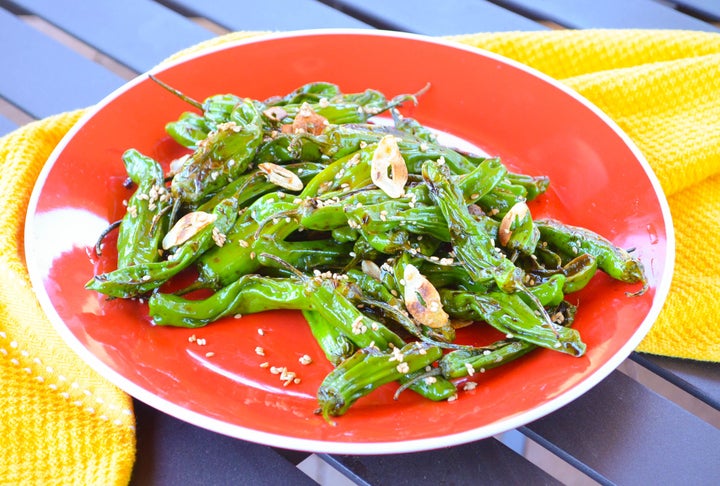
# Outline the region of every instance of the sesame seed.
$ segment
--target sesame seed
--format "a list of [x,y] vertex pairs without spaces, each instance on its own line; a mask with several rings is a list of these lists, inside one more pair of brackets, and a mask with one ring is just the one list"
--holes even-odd
[[312,363],[312,359],[309,355],[305,354],[299,358],[299,362],[303,365],[308,365]]
[[464,384],[463,389],[465,391],[469,391],[473,390],[477,387],[477,383],[475,382],[469,381]]
[[215,356],[215,353],[213,352],[207,352],[205,355],[205,357],[209,358]]
[[363,334],[367,331],[367,327],[363,323],[363,316],[359,316],[352,322],[351,327],[352,333],[357,335],[359,334]]
[[259,365],[262,368],[268,368],[270,366],[269,362],[264,362]]
[[214,227],[212,231],[212,237],[217,246],[220,247],[224,246],[225,243],[227,239],[227,236],[219,231],[217,227]]
[[255,353],[260,356],[265,356],[265,351],[263,347],[258,346],[256,347],[255,348]]
[[471,363],[465,363],[465,367],[468,373],[468,376],[473,376],[475,372],[475,370]]
[[408,363],[404,362],[400,362],[396,367],[397,371],[400,373],[405,374],[409,373],[410,369]]

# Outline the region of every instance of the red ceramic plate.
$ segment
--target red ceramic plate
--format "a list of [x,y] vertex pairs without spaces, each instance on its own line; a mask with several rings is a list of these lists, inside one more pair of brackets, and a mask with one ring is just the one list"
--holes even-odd
[[[576,325],[589,348],[580,359],[550,351],[540,351],[477,377],[477,389],[460,392],[456,402],[433,403],[406,391],[394,402],[390,384],[361,400],[332,425],[314,413],[316,389],[330,368],[298,312],[273,312],[222,321],[197,330],[152,327],[144,304],[137,301],[108,301],[83,286],[98,269],[110,269],[113,261],[94,258],[91,247],[106,225],[123,215],[122,200],[130,195],[121,185],[125,177],[120,155],[131,146],[166,163],[182,152],[164,132],[164,125],[189,108],[143,75],[105,99],[77,124],[56,150],[38,181],[28,214],[26,242],[29,267],[38,298],[60,333],[93,368],[135,397],[173,416],[221,433],[256,442],[297,449],[361,454],[416,451],[481,439],[525,424],[569,403],[609,374],[638,344],[656,318],[670,285],[674,245],[668,208],[655,177],[637,149],[611,121],[588,102],[544,76],[497,55],[434,39],[384,32],[332,30],[273,35],[226,45],[153,71],[160,78],[198,100],[224,91],[259,99],[285,93],[306,82],[322,80],[337,83],[346,92],[375,88],[389,96],[416,91],[431,82],[431,88],[409,114],[425,124],[499,156],[513,169],[551,177],[551,190],[531,205],[534,217],[549,216],[587,227],[636,252],[646,267],[651,288],[642,297],[628,298],[624,292],[636,289],[601,276],[571,300],[580,302]],[[296,371],[303,381],[287,387],[259,364],[264,361]],[[314,361],[305,367],[297,359],[307,353]],[[194,334],[207,342],[203,347],[188,339]],[[268,351],[264,358],[254,352],[256,345]]]

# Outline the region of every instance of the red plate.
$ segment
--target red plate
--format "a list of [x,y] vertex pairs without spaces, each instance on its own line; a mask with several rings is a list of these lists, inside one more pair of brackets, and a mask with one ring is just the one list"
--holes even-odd
[[[197,100],[222,91],[259,99],[287,92],[304,83],[321,80],[337,83],[346,92],[375,88],[389,96],[416,91],[431,82],[431,87],[410,114],[422,122],[499,156],[511,167],[526,173],[550,175],[552,189],[531,206],[534,217],[551,215],[571,224],[584,225],[626,248],[635,248],[647,271],[651,289],[642,297],[626,298],[625,291],[636,289],[601,276],[571,300],[580,302],[576,325],[589,349],[581,359],[546,350],[478,376],[475,391],[461,391],[456,402],[431,403],[407,391],[395,402],[390,384],[358,402],[332,426],[314,413],[316,389],[330,368],[298,312],[274,312],[222,321],[196,331],[153,327],[146,318],[146,306],[136,301],[108,301],[83,287],[100,266],[112,266],[110,261],[95,262],[90,249],[105,226],[123,215],[122,200],[130,195],[121,185],[125,177],[120,155],[131,146],[166,163],[181,151],[164,132],[164,125],[189,107],[142,75],[104,100],[74,127],[51,157],[36,186],[27,219],[26,238],[28,264],[38,298],[59,332],[93,368],[131,395],[173,416],[226,435],[287,448],[361,454],[415,451],[457,444],[494,435],[530,422],[572,401],[610,373],[638,344],[656,318],[670,286],[674,244],[669,211],[661,189],[644,158],[617,126],[588,102],[547,77],[497,55],[434,39],[382,31],[311,31],[261,37],[224,46],[154,71],[157,76]],[[259,363],[264,361],[296,371],[303,381],[287,387]],[[303,366],[297,360],[307,353],[314,363]],[[203,347],[188,339],[193,334],[207,342]],[[256,345],[266,349],[266,357],[255,354]]]

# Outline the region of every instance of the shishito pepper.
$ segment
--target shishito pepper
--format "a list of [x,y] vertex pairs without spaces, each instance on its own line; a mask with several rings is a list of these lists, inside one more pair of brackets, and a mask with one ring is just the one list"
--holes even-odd
[[117,241],[118,263],[118,268],[120,268],[157,261],[160,257],[160,243],[167,229],[169,215],[168,211],[171,205],[170,195],[164,184],[164,174],[162,168],[158,162],[134,149],[129,149],[123,154],[122,159],[129,177],[138,187],[127,203],[127,211],[121,222]]
[[563,224],[557,220],[545,219],[536,222],[542,238],[549,246],[568,259],[572,259],[583,253],[591,254],[597,261],[597,266],[611,277],[626,283],[635,283],[642,282],[645,286],[647,283],[642,264],[625,250],[616,246],[605,238],[585,228]]
[[355,352],[352,356],[341,363],[332,371],[324,379],[318,391],[318,399],[320,407],[320,412],[326,418],[343,415],[357,400],[383,385],[400,379],[412,373],[421,371],[430,366],[442,356],[442,352],[439,348],[421,343],[415,342],[401,347],[396,347],[390,352],[384,352],[375,347],[366,347]]
[[94,276],[86,285],[86,289],[95,290],[111,297],[128,298],[140,296],[154,290],[192,264],[199,256],[210,248],[218,244],[218,238],[223,238],[226,233],[233,225],[237,217],[237,211],[235,201],[227,200],[215,207],[213,214],[215,218],[214,222],[205,226],[190,238],[177,247],[170,258],[164,260],[138,264],[132,266],[120,268],[111,272]]
[[477,283],[493,280],[503,291],[512,292],[522,288],[522,271],[503,255],[496,251],[494,243],[486,231],[470,214],[464,202],[464,198],[458,187],[451,182],[449,173],[438,162],[428,161],[423,166],[423,176],[430,189],[430,194],[442,213],[447,223],[452,244],[458,259],[464,264],[473,280]]
[[173,177],[171,185],[172,194],[178,200],[190,205],[196,205],[220,190],[227,184],[245,172],[263,139],[263,122],[253,100],[245,99],[234,107],[229,121],[218,125],[199,146],[191,156],[185,160],[179,170]]
[[332,322],[327,320],[319,312],[312,310],[303,310],[302,312],[308,324],[313,335],[326,357],[333,365],[337,365],[352,355],[356,349],[352,341],[345,336]]
[[537,314],[529,305],[525,303],[520,293],[507,294],[503,292],[495,291],[484,293],[473,293],[443,289],[440,293],[444,309],[453,317],[486,322],[505,334],[545,348],[562,352],[575,356],[583,355],[587,347],[582,341],[577,330],[547,321]]

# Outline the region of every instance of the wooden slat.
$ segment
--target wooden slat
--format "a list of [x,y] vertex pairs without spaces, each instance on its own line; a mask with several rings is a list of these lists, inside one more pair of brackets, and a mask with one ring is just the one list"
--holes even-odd
[[552,21],[569,28],[641,28],[664,29],[688,29],[706,31],[716,31],[720,30],[712,25],[677,11],[661,3],[650,0],[605,0],[601,1],[591,0],[497,0],[501,5],[517,9],[539,18]]
[[708,484],[708,478],[717,478],[720,474],[720,463],[716,444],[720,444],[720,431],[621,373],[614,372],[602,382],[578,399],[550,415],[522,428],[530,437],[570,462],[576,461],[582,470],[599,481],[605,479],[618,484]]
[[167,486],[200,484],[217,485],[243,484],[264,485],[288,484],[297,485],[308,485],[317,484],[292,463],[269,447],[235,439],[199,428],[152,409],[140,402],[135,401],[135,412],[137,427],[137,452],[131,485],[142,485]]
[[191,0],[168,0],[167,3],[185,11],[192,15],[204,17],[230,30],[269,30],[274,31],[319,28],[368,28],[368,25],[321,3],[314,0],[275,0],[268,2],[239,3],[234,0],[215,0],[211,2],[199,2]]
[[10,132],[16,128],[18,127],[15,123],[1,115],[0,116],[0,136],[2,136]]
[[413,0],[335,0],[331,4],[336,7],[366,20],[377,27],[390,30],[405,31],[428,35],[445,35],[473,33],[483,31],[540,30],[547,28],[524,17],[485,1],[477,0],[448,0],[440,2],[417,2]]
[[454,447],[408,454],[364,456],[332,455],[320,455],[323,459],[357,483],[362,484],[410,485],[421,484],[525,484],[542,485],[559,484],[555,479],[495,439],[488,439]]
[[720,364],[716,363],[677,359],[645,354],[634,353],[631,357],[635,362],[641,365],[716,409],[720,411]]
[[84,107],[95,103],[124,83],[123,79],[35,30],[5,10],[0,9],[0,63],[3,67],[3,73],[0,77],[0,95],[35,118],[45,117],[51,114]]
[[704,16],[713,21],[720,21],[720,1],[716,0],[674,0],[673,3],[688,10]]
[[58,2],[54,0],[13,0],[12,3],[46,20],[99,51],[138,72],[146,71],[175,52],[189,46],[212,37],[214,34],[179,14],[155,2],[147,0],[124,0],[120,2],[103,1],[91,2]]

